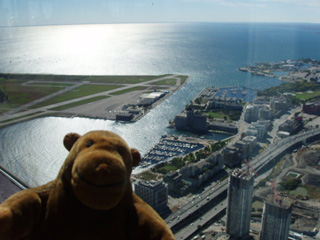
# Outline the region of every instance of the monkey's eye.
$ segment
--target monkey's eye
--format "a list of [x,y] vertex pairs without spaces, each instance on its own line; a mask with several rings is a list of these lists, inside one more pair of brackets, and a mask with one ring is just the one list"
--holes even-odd
[[118,147],[118,151],[120,155],[124,154],[125,152],[125,148],[123,147]]
[[94,143],[92,140],[89,140],[86,145],[88,147],[92,146]]

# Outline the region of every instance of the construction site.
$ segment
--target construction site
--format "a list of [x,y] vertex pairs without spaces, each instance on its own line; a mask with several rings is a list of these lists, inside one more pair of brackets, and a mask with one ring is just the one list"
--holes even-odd
[[[296,232],[313,237],[318,232],[320,225],[319,220],[320,214],[320,203],[319,199],[320,193],[320,172],[319,168],[320,150],[319,152],[320,146],[316,141],[316,143],[296,149],[291,154],[286,154],[268,174],[265,178],[259,181],[255,187],[254,196],[252,207],[252,217],[257,220],[257,221],[263,217],[263,203],[272,195],[274,205],[281,206],[285,198],[287,205],[292,205],[292,211],[290,221],[290,229]],[[261,229],[257,229],[257,231],[261,231]]]

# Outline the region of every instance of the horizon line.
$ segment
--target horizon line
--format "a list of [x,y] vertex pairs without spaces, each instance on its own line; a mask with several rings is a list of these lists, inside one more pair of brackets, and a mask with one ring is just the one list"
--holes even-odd
[[286,21],[280,22],[273,22],[263,21],[259,22],[259,21],[255,22],[245,21],[234,22],[232,21],[228,22],[222,21],[173,21],[169,22],[161,21],[156,21],[152,22],[116,22],[96,23],[61,23],[43,24],[39,24],[33,25],[29,24],[23,25],[16,25],[12,26],[8,25],[0,25],[0,28],[6,28],[27,27],[34,27],[55,26],[64,26],[85,25],[98,25],[119,24],[184,24],[203,23],[210,23],[231,24],[317,24],[315,25],[320,24],[320,22],[284,22]]

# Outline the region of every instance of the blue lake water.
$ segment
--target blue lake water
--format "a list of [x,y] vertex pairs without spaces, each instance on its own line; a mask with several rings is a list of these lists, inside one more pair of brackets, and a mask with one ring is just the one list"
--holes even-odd
[[[113,131],[119,134],[133,147],[137,148],[143,155],[154,146],[162,135],[174,133],[173,129],[167,129],[168,122],[184,109],[185,105],[206,87],[246,86],[251,88],[262,89],[280,84],[278,79],[252,76],[248,73],[239,72],[237,68],[255,64],[259,62],[269,62],[290,59],[309,58],[320,59],[320,36],[318,32],[319,24],[284,24],[208,23],[169,24],[123,24],[87,25],[10,28],[0,28],[0,72],[13,73],[38,73],[92,75],[154,75],[170,73],[190,75],[191,79],[184,87],[167,99],[139,121],[132,124],[124,124],[111,121],[74,118],[72,119],[48,117],[22,123],[0,130],[0,163],[31,186],[42,184],[55,177],[67,154],[62,145],[63,136],[69,132],[84,133],[91,130],[103,129]],[[216,140],[225,136],[215,135]]]

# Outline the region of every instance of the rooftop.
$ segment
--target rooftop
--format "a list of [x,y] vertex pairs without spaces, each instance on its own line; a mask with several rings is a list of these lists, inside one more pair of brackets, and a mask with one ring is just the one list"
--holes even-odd
[[153,180],[149,181],[145,181],[141,180],[139,181],[134,185],[146,186],[144,187],[152,188],[156,188],[165,184],[164,183],[163,181],[155,181]]
[[253,176],[254,178],[254,173],[251,171],[237,168],[233,170],[230,174],[231,176],[236,177],[240,179],[246,180],[250,180]]
[[292,204],[292,202],[289,198],[283,197],[280,198],[280,202],[281,206],[279,206],[277,200],[276,196],[270,195],[265,199],[265,203],[266,203],[286,209],[290,208]]

